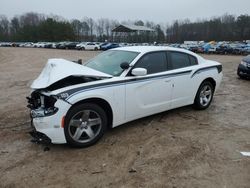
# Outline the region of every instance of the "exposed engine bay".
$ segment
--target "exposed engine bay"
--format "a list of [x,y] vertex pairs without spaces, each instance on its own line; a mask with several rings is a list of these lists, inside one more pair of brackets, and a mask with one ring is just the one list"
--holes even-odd
[[28,103],[27,107],[31,109],[31,116],[32,118],[41,117],[52,115],[56,113],[58,109],[55,107],[54,106],[54,105],[57,100],[56,96],[47,96],[42,94],[38,91],[35,91],[31,93],[30,97],[26,97],[28,101]]

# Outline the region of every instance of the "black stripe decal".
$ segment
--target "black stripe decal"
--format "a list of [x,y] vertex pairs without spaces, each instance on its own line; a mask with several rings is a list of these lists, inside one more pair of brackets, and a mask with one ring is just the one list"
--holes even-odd
[[189,71],[185,71],[176,73],[172,73],[163,75],[159,75],[148,77],[138,78],[134,78],[126,81],[128,81],[128,82],[140,80],[149,80],[153,78],[164,77],[168,78],[166,77],[172,77],[181,75],[185,74],[189,73],[188,74],[192,72],[192,70],[187,70]]
[[83,90],[89,89],[92,88],[96,88],[98,87],[111,85],[115,84],[124,83],[124,80],[120,81],[116,81],[105,83],[96,84],[87,86],[83,86],[78,88],[76,88],[60,93],[59,95],[63,93],[67,93],[68,95],[69,96],[78,91]]
[[218,71],[219,74],[222,70],[222,65],[216,65],[214,66],[206,67],[198,69],[192,74],[191,78],[192,78],[197,74],[201,73],[201,72],[216,68]]
[[66,92],[67,99],[71,97],[70,96],[79,91],[85,90],[93,88],[97,88],[105,86],[115,85],[120,84],[127,84],[134,83],[140,81],[148,81],[155,78],[165,78],[179,76],[185,74],[189,74],[193,71],[191,70],[187,70],[189,71],[186,71],[175,73],[166,74],[162,75],[158,75],[146,77],[138,78],[134,78],[127,80],[116,81],[105,83],[96,84],[87,86],[83,86],[78,88],[71,89],[69,90],[58,94],[59,97],[64,98],[66,97],[62,97]]

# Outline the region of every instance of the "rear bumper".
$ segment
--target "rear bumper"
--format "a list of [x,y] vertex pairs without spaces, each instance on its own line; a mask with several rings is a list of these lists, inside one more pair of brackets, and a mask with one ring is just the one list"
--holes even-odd
[[238,66],[237,74],[240,76],[246,77],[250,77],[250,66],[249,68],[241,64]]

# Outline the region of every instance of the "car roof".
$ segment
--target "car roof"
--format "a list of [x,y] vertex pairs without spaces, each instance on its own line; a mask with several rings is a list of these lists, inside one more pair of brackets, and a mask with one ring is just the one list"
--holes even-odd
[[160,46],[130,46],[128,47],[121,47],[113,49],[111,50],[121,50],[134,52],[145,53],[157,51],[172,51],[188,53],[189,54],[197,57],[198,55],[190,51],[185,49],[172,47]]

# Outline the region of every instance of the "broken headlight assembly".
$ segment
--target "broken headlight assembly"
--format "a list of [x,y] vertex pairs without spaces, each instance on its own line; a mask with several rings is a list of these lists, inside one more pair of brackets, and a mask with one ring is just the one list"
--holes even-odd
[[54,105],[57,100],[58,99],[54,96],[46,96],[41,94],[41,93],[34,91],[31,95],[30,97],[27,97],[28,103],[27,107],[30,108],[31,112],[30,113],[32,118],[42,117],[54,115],[58,110],[58,108],[54,106]]

